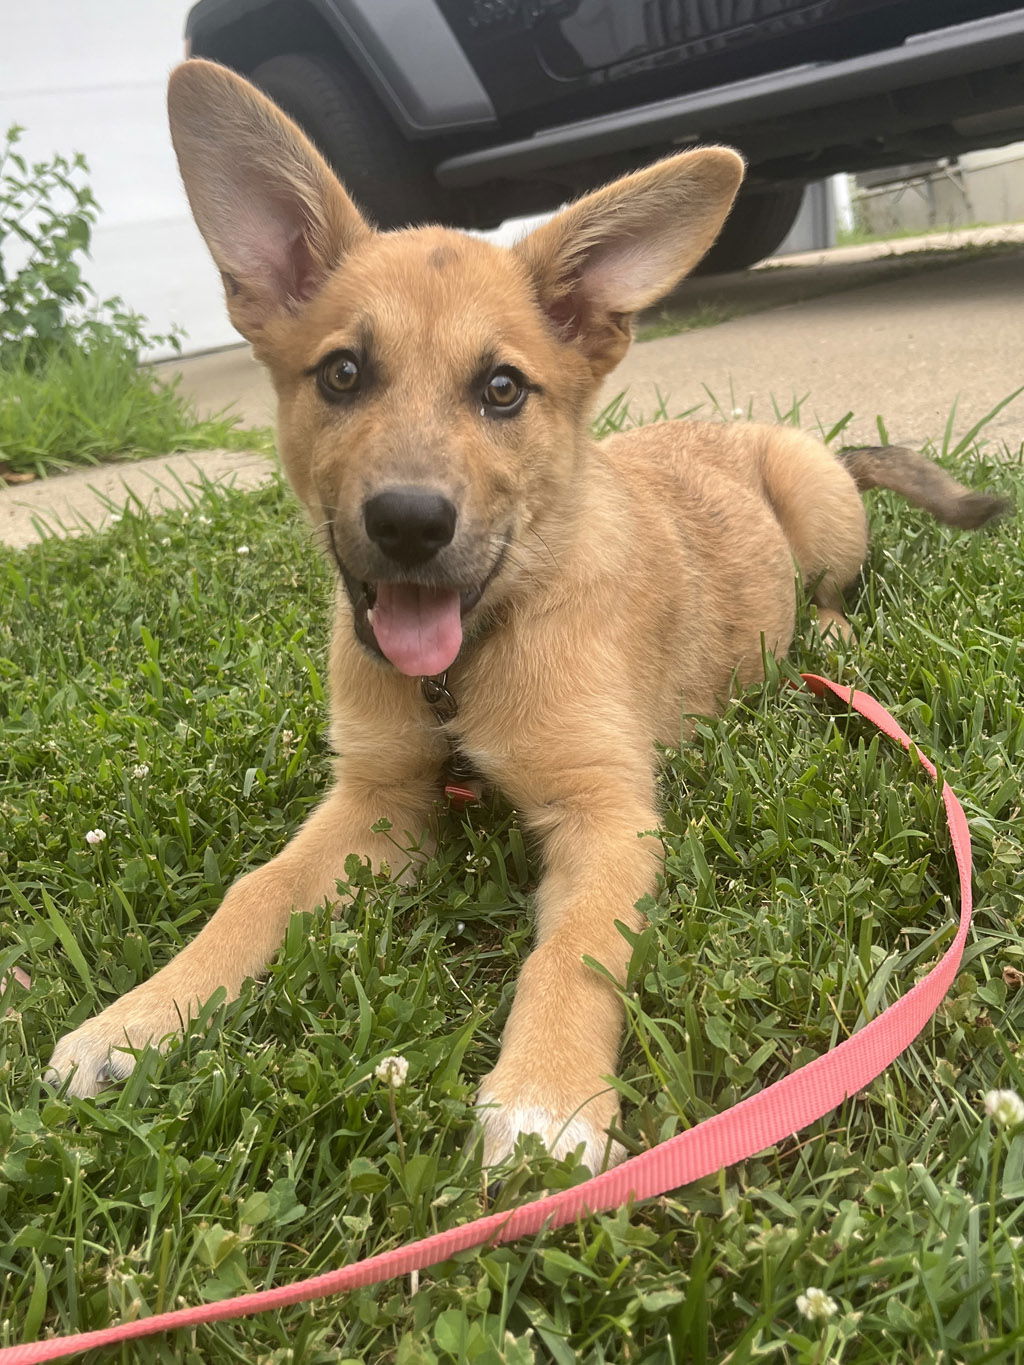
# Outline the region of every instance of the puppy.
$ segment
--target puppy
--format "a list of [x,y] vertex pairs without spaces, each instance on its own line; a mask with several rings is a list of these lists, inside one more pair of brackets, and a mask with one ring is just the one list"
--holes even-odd
[[739,155],[714,146],[674,156],[579,200],[509,250],[438,227],[376,233],[302,132],[247,82],[213,63],[187,61],[170,80],[171,131],[193,212],[223,278],[231,319],[269,370],[278,397],[280,454],[292,486],[327,543],[338,576],[330,667],[335,786],[278,856],[236,882],[209,924],[165,968],[58,1043],[51,1066],[73,1094],[88,1095],[135,1065],[127,1048],[165,1044],[219,987],[232,996],[278,949],[290,915],[335,899],[351,852],[380,867],[394,860],[394,837],[373,832],[382,818],[414,848],[427,846],[443,773],[454,752],[509,798],[543,848],[535,947],[524,963],[498,1060],[479,1091],[485,1162],[501,1162],[523,1132],[537,1133],[556,1156],[580,1147],[592,1170],[614,1156],[606,1131],[617,1115],[613,1074],[623,1018],[617,991],[630,952],[616,921],[638,929],[637,901],[654,890],[659,866],[655,744],[678,742],[682,713],[719,713],[732,691],[763,675],[763,649],[783,654],[795,629],[794,567],[813,593],[823,627],[846,632],[841,591],[859,572],[866,550],[866,522],[857,484],[895,487],[955,524],[978,524],[999,509],[909,451],[853,451],[843,464],[810,435],[758,425],[669,422],[594,444],[587,427],[598,385],[629,347],[632,315],[669,291],[705,254],[723,223],[744,173]]

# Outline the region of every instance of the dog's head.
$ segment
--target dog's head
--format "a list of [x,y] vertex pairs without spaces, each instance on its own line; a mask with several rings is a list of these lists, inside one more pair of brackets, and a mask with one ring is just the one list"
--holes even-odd
[[352,603],[356,632],[363,643],[409,675],[440,674],[457,656],[464,632],[545,573],[572,528],[588,446],[587,426],[595,390],[629,345],[631,316],[666,293],[705,253],[723,224],[742,176],[742,160],[728,149],[709,148],[674,156],[579,200],[509,250],[436,226],[380,234],[364,219],[315,148],[286,116],[244,80],[211,62],[189,61],[172,74],[169,99],[172,136],[192,210],[225,282],[230,317],[269,370],[279,399],[279,448],[290,480],[327,541]]

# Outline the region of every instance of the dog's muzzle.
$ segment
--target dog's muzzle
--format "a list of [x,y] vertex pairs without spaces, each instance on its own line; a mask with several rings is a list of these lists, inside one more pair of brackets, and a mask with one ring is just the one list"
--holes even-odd
[[418,582],[407,574],[362,581],[350,570],[339,552],[333,525],[328,519],[329,544],[352,608],[355,634],[360,643],[375,657],[386,660],[407,676],[429,677],[444,673],[454,662],[463,646],[464,618],[475,608],[504,563],[509,545],[505,539],[489,570],[478,584],[467,588],[459,584],[430,581],[425,573]]

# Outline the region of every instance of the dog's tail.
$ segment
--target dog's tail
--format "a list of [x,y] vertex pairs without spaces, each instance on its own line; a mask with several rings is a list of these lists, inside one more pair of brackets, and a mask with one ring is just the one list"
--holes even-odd
[[937,464],[911,449],[900,446],[844,448],[837,452],[839,459],[854,479],[858,489],[885,488],[896,492],[929,512],[940,522],[965,529],[981,527],[1008,510],[1009,500],[987,494],[973,492],[958,482]]

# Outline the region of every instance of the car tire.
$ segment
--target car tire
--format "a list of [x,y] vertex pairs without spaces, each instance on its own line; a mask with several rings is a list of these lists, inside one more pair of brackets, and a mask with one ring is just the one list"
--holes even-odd
[[804,185],[786,184],[740,194],[717,240],[693,272],[694,275],[709,275],[742,270],[771,255],[787,236],[799,213],[804,197]]
[[380,228],[389,229],[432,221],[450,221],[444,190],[438,185],[419,146],[406,141],[361,73],[341,56],[328,60],[306,52],[276,56],[256,66],[250,79],[299,124],[329,162],[360,209]]

